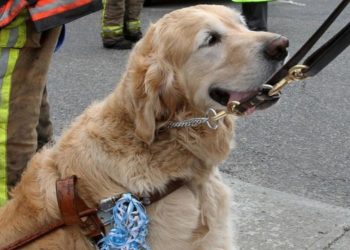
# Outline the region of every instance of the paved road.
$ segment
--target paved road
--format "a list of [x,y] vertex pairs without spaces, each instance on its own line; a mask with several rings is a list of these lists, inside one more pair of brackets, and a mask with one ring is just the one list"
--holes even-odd
[[[229,160],[220,167],[235,188],[242,193],[237,195],[243,215],[257,216],[256,212],[276,209],[274,205],[286,208],[285,213],[273,213],[277,217],[289,216],[295,212],[287,209],[301,209],[298,204],[309,204],[303,208],[315,214],[303,213],[300,218],[313,218],[315,222],[323,217],[324,225],[337,225],[350,215],[350,132],[349,128],[350,120],[349,108],[350,104],[350,50],[348,49],[318,76],[303,83],[289,86],[285,91],[279,104],[270,109],[239,120],[237,132],[237,146],[230,156]],[[63,47],[54,57],[49,76],[49,92],[56,135],[61,134],[65,127],[94,100],[103,98],[114,88],[123,72],[129,51],[110,51],[102,48],[99,35],[100,13],[96,13],[67,25],[67,36]],[[340,0],[296,0],[297,4],[291,1],[273,2],[269,7],[269,29],[274,32],[283,34],[289,38],[291,44],[290,51],[292,55],[312,33]],[[250,245],[249,235],[243,236],[245,249],[302,249],[303,244],[295,245],[306,237],[312,238],[309,245],[313,245],[320,237],[313,238],[305,233],[300,238],[296,237],[291,240],[289,234],[282,236],[275,231],[282,245],[268,244],[273,238],[273,230],[269,226],[269,237],[262,236],[252,225],[263,228],[267,225],[254,217],[255,224],[250,223],[241,223],[244,228],[253,232],[250,236],[259,234],[260,242]],[[143,10],[142,17],[143,30],[152,22],[171,10],[207,1],[164,1],[158,0],[156,4]],[[350,7],[325,36],[330,37],[332,33],[349,21]],[[209,3],[223,4],[239,10],[239,5],[235,5],[228,1],[216,0]],[[269,247],[258,247],[261,242],[265,242]],[[346,228],[340,231],[340,235],[346,235]],[[287,221],[281,222],[275,221],[279,226]],[[295,200],[299,203],[288,204]],[[326,234],[333,230],[328,228]],[[334,239],[339,236],[336,232]],[[344,249],[340,247],[330,249]]]

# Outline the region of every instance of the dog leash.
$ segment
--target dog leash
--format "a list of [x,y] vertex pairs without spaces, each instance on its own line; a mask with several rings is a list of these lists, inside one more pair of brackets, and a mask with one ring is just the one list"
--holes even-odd
[[281,95],[281,89],[293,81],[299,81],[316,75],[350,45],[350,22],[340,31],[307,58],[302,64],[298,64],[307,54],[345,8],[349,3],[350,0],[343,0],[316,31],[298,51],[291,59],[287,62],[263,84],[258,94],[251,98],[243,102],[233,101],[227,104],[227,109],[217,112],[211,108],[207,111],[206,117],[193,118],[181,121],[169,121],[164,128],[172,128],[195,127],[202,124],[206,124],[210,128],[217,129],[219,120],[230,114],[241,116],[248,110],[265,104],[268,102],[276,103],[279,99]]
[[260,92],[255,96],[246,101],[235,106],[233,112],[238,115],[242,114],[249,109],[263,104],[268,101],[275,100],[277,101],[280,97],[281,89],[293,81],[299,81],[316,75],[348,47],[350,43],[350,22],[334,36],[308,57],[304,61],[302,64],[298,64],[307,54],[345,8],[349,4],[350,0],[342,0],[340,3],[324,22],[302,47],[298,51],[295,55],[264,83]]

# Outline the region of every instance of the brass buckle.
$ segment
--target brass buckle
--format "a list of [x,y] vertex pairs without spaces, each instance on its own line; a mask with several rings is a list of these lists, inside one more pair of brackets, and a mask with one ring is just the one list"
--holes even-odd
[[287,76],[282,79],[276,84],[273,87],[268,93],[269,96],[272,96],[278,94],[279,91],[288,84],[293,81],[299,81],[304,79],[307,78],[307,77],[304,72],[304,71],[308,69],[309,67],[305,65],[296,65],[289,69],[288,74]]
[[210,108],[207,113],[207,119],[208,117],[207,123],[208,127],[213,129],[217,129],[218,125],[218,121],[223,118],[227,116],[228,114],[241,115],[239,111],[235,110],[236,107],[240,105],[240,102],[236,101],[231,101],[233,102],[228,103],[227,108],[226,110],[223,110],[217,113],[214,109]]

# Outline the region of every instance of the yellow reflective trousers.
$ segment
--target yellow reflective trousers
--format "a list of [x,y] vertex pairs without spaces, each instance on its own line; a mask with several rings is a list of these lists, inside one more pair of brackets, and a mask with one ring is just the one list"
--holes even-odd
[[46,80],[49,66],[58,38],[60,31],[60,27],[39,33],[34,30],[33,24],[29,19],[27,11],[22,11],[19,16],[8,25],[0,30],[0,207],[8,198],[8,194],[11,188],[19,181],[20,177],[28,162],[35,152],[52,137],[52,125],[49,118],[49,105],[47,101],[46,88]]

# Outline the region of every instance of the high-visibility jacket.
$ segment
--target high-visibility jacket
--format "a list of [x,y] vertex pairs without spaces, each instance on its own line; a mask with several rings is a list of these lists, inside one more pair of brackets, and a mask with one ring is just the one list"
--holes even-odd
[[273,0],[232,0],[233,2],[242,3],[249,3],[247,2],[251,3],[254,2],[252,3],[257,2],[266,2],[275,1]]
[[24,8],[27,8],[33,21],[37,31],[42,31],[67,23],[85,15],[89,14],[102,8],[102,0],[0,0],[0,28],[5,26],[11,22]]
[[4,27],[5,26],[11,22],[22,10],[22,9],[28,5],[28,2],[25,0],[0,0],[0,28]]

